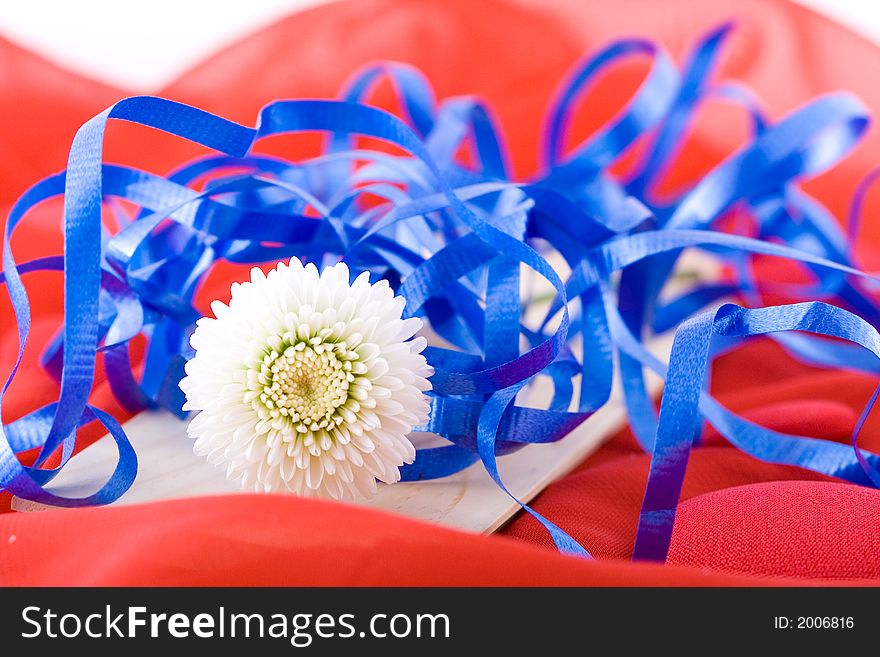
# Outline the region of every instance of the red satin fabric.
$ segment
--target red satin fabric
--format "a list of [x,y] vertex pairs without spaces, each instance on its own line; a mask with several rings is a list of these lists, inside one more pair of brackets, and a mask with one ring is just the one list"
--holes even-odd
[[[347,506],[272,496],[190,499],[121,508],[53,511],[37,514],[0,513],[0,584],[305,584],[332,585],[419,584],[724,585],[871,582],[880,577],[880,491],[853,487],[798,469],[761,463],[733,449],[711,429],[690,460],[668,566],[628,563],[649,462],[626,430],[535,500],[534,508],[576,536],[598,559],[591,562],[559,556],[549,549],[550,541],[529,516],[518,516],[496,537],[474,536]],[[874,109],[880,107],[880,49],[829,21],[784,1],[618,0],[612,3],[565,0],[361,0],[328,5],[293,16],[215,55],[160,93],[252,125],[259,107],[275,97],[331,97],[354,69],[377,58],[410,61],[428,74],[440,97],[471,92],[488,98],[504,128],[518,175],[536,170],[540,121],[557,82],[577,57],[617,36],[638,34],[660,39],[678,58],[703,31],[731,17],[739,24],[723,59],[721,75],[745,81],[758,92],[775,118],[825,90],[850,89]],[[70,74],[8,43],[0,43],[0,146],[0,203],[6,207],[31,182],[62,167],[76,127],[125,93]],[[862,375],[813,369],[795,363],[769,341],[756,341],[720,359],[713,373],[714,393],[730,408],[773,429],[845,441],[875,382]],[[57,388],[36,365],[40,349],[59,327],[62,299],[60,275],[40,274],[27,278],[36,317],[24,369],[4,403],[7,420],[56,398]],[[745,117],[728,108],[711,104],[694,129],[684,158],[667,177],[668,189],[692,180],[733,149],[746,133]],[[163,172],[201,151],[198,147],[122,123],[108,129],[107,159]],[[880,158],[880,142],[874,129],[850,158],[805,186],[842,218],[856,183]],[[636,64],[608,74],[585,100],[572,132],[582,138],[614,113],[640,80],[645,68]],[[18,261],[61,251],[60,203],[46,203],[18,233],[13,244]],[[0,299],[0,371],[4,376],[13,362],[18,338],[7,298]],[[261,149],[290,155],[315,149],[316,137],[273,139]],[[866,267],[876,266],[880,232],[866,220],[858,249]],[[226,267],[211,277],[205,297],[224,296],[236,271]],[[99,376],[94,402],[124,419]],[[862,436],[862,446],[880,452],[879,426],[870,421]],[[780,278],[788,274],[778,263],[765,263],[764,275]],[[865,217],[880,210],[880,194],[870,194]],[[389,89],[378,88],[374,101],[389,107]],[[9,494],[2,494],[0,510],[8,510]]]

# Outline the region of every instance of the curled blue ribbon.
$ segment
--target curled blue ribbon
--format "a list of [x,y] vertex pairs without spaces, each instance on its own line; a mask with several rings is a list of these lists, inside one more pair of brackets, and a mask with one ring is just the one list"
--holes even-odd
[[[763,460],[803,467],[861,485],[878,486],[878,457],[857,447],[857,437],[874,397],[854,430],[852,446],[780,434],[745,421],[718,404],[705,389],[710,360],[737,340],[769,334],[796,358],[811,364],[880,373],[880,338],[872,326],[880,319],[873,278],[853,263],[851,241],[820,203],[797,188],[797,182],[829,167],[850,151],[867,127],[867,111],[847,93],[821,96],[775,123],[766,119],[754,94],[734,82],[712,80],[715,63],[732,26],[726,24],[702,38],[680,68],[659,45],[640,39],[617,40],[572,69],[546,116],[542,171],[529,181],[512,181],[504,141],[489,107],[474,97],[436,100],[427,80],[413,68],[387,61],[363,69],[347,83],[339,100],[276,100],[262,109],[255,127],[243,126],[189,106],[154,97],[126,98],[85,124],[74,139],[66,171],[37,183],[18,200],[6,221],[2,274],[18,324],[20,350],[3,392],[19,370],[32,319],[22,276],[35,271],[63,271],[66,318],[61,335],[46,347],[42,364],[61,384],[58,401],[7,424],[0,397],[0,487],[26,499],[62,506],[105,504],[117,499],[133,483],[138,460],[116,420],[88,403],[99,351],[112,392],[129,412],[158,407],[181,414],[182,394],[178,388],[197,312],[192,301],[214,262],[258,264],[296,257],[322,265],[343,259],[352,270],[384,278],[407,300],[405,316],[421,316],[447,344],[424,351],[433,368],[430,421],[416,430],[436,433],[448,444],[421,450],[401,475],[407,481],[447,476],[479,461],[507,494],[496,457],[529,445],[560,440],[605,404],[612,393],[615,358],[631,426],[653,460],[638,528],[635,558],[665,559],[689,452],[707,419],[736,447]],[[676,156],[699,105],[715,97],[741,106],[753,126],[749,141],[695,184],[672,198],[657,199],[653,189]],[[163,176],[102,162],[104,129],[111,118],[150,126],[217,151]],[[631,101],[606,125],[566,153],[566,136],[579,99],[602,72],[633,57],[650,58],[652,66]],[[63,498],[44,487],[73,454],[77,429],[95,420],[103,423],[120,448],[117,468],[98,493],[81,499]],[[33,207],[58,195],[64,198],[64,254],[16,264],[9,239]],[[782,289],[755,278],[750,261],[756,254],[798,261],[815,282],[783,291],[806,302],[751,310],[730,304],[693,316],[729,296],[760,307],[762,294]],[[727,265],[734,275],[718,281],[698,281],[670,301],[659,296],[685,249],[700,249]],[[265,136],[306,131],[327,133],[323,155],[302,162],[258,155],[252,148]],[[404,120],[365,103],[380,78],[392,81]],[[519,395],[537,376],[549,379],[554,393],[546,409],[522,406]],[[586,556],[586,549],[555,524],[516,500],[548,530],[560,551]],[[668,366],[645,348],[647,335],[678,327]],[[118,232],[101,228],[102,205],[114,212],[120,200],[140,208],[135,217],[120,214]],[[623,180],[609,169],[637,143],[647,144],[637,166]],[[129,357],[130,341],[143,333],[148,339],[143,372],[135,377]],[[645,386],[645,368],[666,379],[659,417]],[[718,224],[733,208],[749,217],[748,233],[718,231]],[[359,135],[383,140],[405,155],[357,148]],[[17,453],[40,448],[33,466],[22,466]],[[471,148],[473,165],[458,160],[462,148]],[[841,338],[849,343],[816,339],[816,334]],[[541,317],[523,311],[544,304]],[[45,467],[55,453],[61,465]]]

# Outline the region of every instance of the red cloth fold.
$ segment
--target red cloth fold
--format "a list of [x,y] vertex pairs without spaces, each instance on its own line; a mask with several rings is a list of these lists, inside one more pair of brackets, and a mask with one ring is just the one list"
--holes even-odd
[[[688,468],[668,566],[628,563],[649,462],[626,430],[534,500],[535,508],[573,534],[598,558],[593,563],[560,556],[549,550],[550,541],[529,516],[518,516],[496,537],[473,536],[344,505],[256,495],[174,501],[130,507],[0,514],[0,584],[647,584],[780,584],[876,580],[880,575],[880,492],[834,482],[803,470],[761,463],[728,446],[710,429]],[[359,0],[322,6],[288,18],[206,60],[161,93],[252,125],[260,105],[280,97],[332,97],[349,73],[375,58],[408,61],[427,73],[440,97],[473,92],[489,100],[504,129],[519,176],[536,171],[540,122],[557,82],[578,57],[617,36],[644,35],[663,41],[678,58],[702,32],[732,17],[738,26],[723,59],[721,74],[752,85],[774,118],[828,89],[851,89],[873,109],[880,108],[880,49],[837,25],[791,3],[780,1],[618,0],[614,3],[538,0]],[[0,203],[7,205],[31,182],[62,167],[76,127],[125,93],[65,72],[9,43],[0,43],[0,146]],[[718,360],[713,373],[714,394],[733,410],[776,430],[845,441],[875,382],[863,375],[814,369],[796,363],[770,341],[760,339]],[[24,369],[4,403],[6,421],[54,399],[58,389],[37,366],[39,351],[59,326],[62,300],[60,275],[44,274],[27,277],[36,317]],[[734,148],[745,133],[745,116],[713,104],[704,110],[683,157],[668,177],[669,186],[692,180]],[[106,158],[163,172],[201,151],[195,146],[130,125],[113,125],[108,132]],[[880,157],[880,140],[873,130],[851,157],[805,186],[842,218],[857,182]],[[605,76],[584,101],[573,132],[582,138],[619,108],[644,73],[644,67],[626,66]],[[60,203],[47,203],[36,211],[12,243],[19,261],[61,251]],[[17,347],[14,320],[6,297],[0,298],[0,371],[8,372]],[[875,263],[880,234],[867,220],[858,250],[867,264]],[[263,150],[306,153],[316,140],[278,138],[267,143]],[[94,402],[124,419],[99,376]],[[880,452],[880,433],[872,420],[863,433],[862,446]],[[208,294],[224,295],[233,269],[213,275]],[[866,218],[880,210],[880,195],[868,195]],[[389,89],[379,88],[374,102],[391,107]],[[9,494],[2,494],[0,508],[8,509]]]

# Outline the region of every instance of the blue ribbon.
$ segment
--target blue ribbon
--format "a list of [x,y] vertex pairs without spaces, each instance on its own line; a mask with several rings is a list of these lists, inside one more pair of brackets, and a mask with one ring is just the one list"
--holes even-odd
[[[665,559],[687,460],[705,419],[735,446],[761,459],[803,467],[855,483],[877,486],[879,457],[857,448],[857,435],[874,400],[870,401],[848,445],[770,432],[723,409],[706,391],[706,373],[713,357],[748,336],[771,335],[795,357],[808,363],[880,373],[874,279],[853,263],[851,241],[820,203],[797,188],[797,181],[826,169],[850,151],[867,127],[867,112],[847,94],[823,95],[775,123],[766,120],[754,95],[734,82],[712,80],[713,69],[732,26],[726,24],[699,41],[680,69],[660,46],[639,38],[618,40],[572,69],[546,116],[543,170],[530,181],[512,181],[504,140],[489,107],[472,96],[437,102],[425,77],[408,66],[385,61],[365,68],[347,83],[339,100],[276,101],[263,108],[253,129],[182,104],[148,96],[125,99],[85,124],[74,139],[66,171],[37,183],[16,202],[6,222],[2,273],[18,323],[20,352],[3,392],[18,372],[30,326],[30,307],[22,276],[35,271],[64,272],[65,320],[61,335],[46,346],[42,365],[60,381],[58,401],[6,424],[0,395],[0,487],[26,499],[62,506],[111,503],[127,490],[137,473],[136,455],[114,418],[88,404],[100,351],[112,393],[129,412],[158,407],[181,414],[180,379],[197,313],[192,301],[214,262],[260,264],[295,257],[321,265],[343,259],[352,270],[384,278],[407,300],[405,316],[420,316],[448,343],[425,351],[433,369],[430,421],[416,429],[441,435],[447,444],[422,450],[401,475],[407,481],[447,476],[479,461],[506,493],[496,457],[530,445],[560,440],[608,402],[616,360],[631,425],[653,460],[639,524],[635,558]],[[739,104],[752,122],[752,137],[689,190],[660,201],[652,190],[679,151],[697,109],[710,97]],[[110,118],[151,126],[217,151],[163,176],[102,162],[104,131]],[[631,100],[613,120],[566,153],[566,136],[579,99],[603,71],[633,57],[650,58],[653,65]],[[43,488],[74,453],[77,429],[95,420],[104,424],[120,448],[117,468],[99,492],[82,499],[63,498]],[[10,249],[11,236],[33,207],[58,195],[64,198],[64,254],[17,265]],[[683,249],[699,248],[729,266],[734,275],[722,281],[698,281],[671,301],[659,298]],[[252,147],[264,136],[305,131],[327,133],[323,155],[298,162],[255,154]],[[798,261],[816,282],[783,290],[753,276],[751,258],[759,254]],[[731,304],[695,317],[705,307],[733,295],[757,307],[768,290],[811,302],[748,310]],[[365,104],[372,87],[383,77],[392,81],[404,120]],[[528,408],[517,401],[537,376],[550,380],[554,394],[545,408]],[[646,335],[679,327],[668,366],[646,349]],[[585,556],[587,550],[556,525],[516,500],[546,527],[560,551]],[[638,142],[647,146],[624,181],[608,170]],[[659,418],[645,386],[645,367],[666,379]],[[133,218],[118,212],[118,231],[101,228],[102,205],[118,211],[120,200],[140,208]],[[720,232],[716,224],[733,208],[749,217],[748,233]],[[130,341],[143,333],[148,339],[143,373],[136,378],[129,357]],[[383,140],[405,155],[356,148],[357,135]],[[17,453],[40,448],[34,466],[21,466]],[[467,146],[473,150],[472,166],[457,159]],[[847,343],[817,339],[807,333],[843,338]],[[523,310],[544,303],[541,318]],[[54,453],[61,465],[45,467]],[[864,187],[853,204],[856,217]]]

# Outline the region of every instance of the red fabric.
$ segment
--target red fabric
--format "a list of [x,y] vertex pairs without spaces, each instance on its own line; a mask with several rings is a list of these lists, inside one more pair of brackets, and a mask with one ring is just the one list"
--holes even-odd
[[[842,484],[798,469],[764,464],[735,450],[710,429],[690,461],[668,566],[628,563],[649,461],[626,430],[537,498],[533,506],[576,536],[598,559],[592,563],[556,555],[530,516],[518,516],[496,537],[479,537],[351,507],[279,497],[246,495],[115,508],[0,515],[0,584],[783,584],[874,580],[880,576],[880,492]],[[784,1],[618,0],[613,4],[570,0],[434,0],[359,0],[320,7],[284,20],[214,56],[162,91],[162,95],[193,103],[242,122],[252,123],[261,104],[278,97],[331,97],[353,69],[377,58],[411,62],[426,72],[441,96],[472,92],[489,99],[504,128],[519,175],[536,170],[540,120],[559,78],[579,56],[614,37],[641,33],[663,41],[677,57],[702,31],[732,17],[739,25],[723,60],[722,75],[741,79],[756,89],[775,118],[823,91],[850,88],[875,110],[880,108],[880,52],[877,47],[806,10]],[[0,145],[0,204],[9,204],[30,182],[62,167],[76,127],[125,93],[67,73],[10,44],[0,42]],[[769,341],[757,341],[720,359],[713,373],[714,393],[730,408],[775,429],[844,441],[874,383],[868,376],[812,369],[795,363]],[[58,327],[62,298],[59,275],[28,277],[36,319],[24,369],[3,410],[7,420],[53,399],[57,389],[36,364],[40,348]],[[694,129],[687,152],[665,181],[671,187],[693,179],[737,145],[745,133],[745,117],[713,104]],[[198,147],[121,123],[108,129],[107,158],[163,172],[199,151]],[[842,218],[857,180],[880,158],[880,142],[875,131],[840,166],[805,185]],[[610,116],[639,81],[645,66],[632,65],[606,75],[585,100],[573,132],[581,138]],[[42,206],[14,239],[18,259],[60,252],[59,203]],[[7,298],[0,299],[0,371],[7,372],[15,355],[16,336]],[[304,153],[316,146],[315,138],[284,138],[267,143],[263,150]],[[876,262],[880,233],[866,221],[859,250],[866,263]],[[208,293],[222,295],[235,271],[228,267],[214,275]],[[863,446],[880,452],[880,430],[872,420],[863,433]],[[125,418],[99,381],[94,402]],[[880,211],[880,194],[870,194],[865,217]],[[785,269],[768,261],[766,276],[785,276]],[[378,89],[375,101],[387,106],[388,89]],[[0,509],[8,509],[8,495],[1,495]]]
[[830,580],[844,580],[852,578],[880,578],[880,517],[877,510],[880,499],[880,491],[840,483],[796,481],[788,482],[774,481],[709,492],[682,503],[669,558],[670,563],[770,576],[783,576],[797,578],[821,577]]

